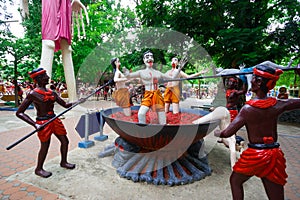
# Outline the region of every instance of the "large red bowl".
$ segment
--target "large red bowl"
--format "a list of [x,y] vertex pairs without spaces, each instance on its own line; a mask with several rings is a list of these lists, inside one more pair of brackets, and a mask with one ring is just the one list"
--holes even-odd
[[[116,119],[111,116],[114,113],[122,111],[122,108],[116,107],[118,108],[111,108],[107,109],[102,112],[102,116],[104,117],[105,121],[117,134],[128,142],[136,145],[144,149],[153,150],[164,148],[168,150],[177,150],[181,147],[189,146],[203,138],[212,131],[219,125],[220,121],[218,120],[211,121],[207,123],[196,124],[174,125],[147,124],[137,123],[126,121]],[[210,112],[196,109],[181,109],[180,112],[183,113],[189,113],[198,115],[200,117],[205,115]],[[133,110],[138,110],[140,106],[134,106],[130,108]]]

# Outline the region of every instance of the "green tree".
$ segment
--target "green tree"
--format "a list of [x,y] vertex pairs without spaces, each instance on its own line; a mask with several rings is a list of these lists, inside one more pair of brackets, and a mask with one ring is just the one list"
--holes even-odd
[[[27,56],[28,58],[28,52],[29,47],[25,41],[27,41],[19,38],[15,38],[10,31],[5,30],[6,31],[0,31],[0,47],[1,57],[0,55],[1,63],[1,69],[2,73],[3,73],[1,78],[9,80],[13,82],[15,87],[15,105],[18,106],[18,95],[17,88],[18,82],[17,82],[19,77],[23,77],[24,74],[27,74],[27,69],[26,64],[24,61]],[[10,57],[10,59],[7,58]],[[20,66],[19,68],[17,67]]]
[[[79,69],[86,58],[94,49],[102,43],[104,38],[110,37],[114,34],[119,32],[125,28],[135,26],[135,14],[129,9],[125,8],[121,8],[120,4],[116,4],[110,1],[94,1],[91,3],[87,0],[81,0],[82,3],[87,6],[88,13],[90,21],[90,26],[85,25],[86,33],[86,38],[78,37],[77,29],[74,27],[74,36],[72,40],[72,47],[73,51],[72,55],[75,73],[76,75]],[[41,54],[42,41],[41,34],[41,10],[42,6],[40,0],[29,1],[29,15],[25,17],[22,24],[25,30],[24,38],[20,39],[27,48],[18,47],[16,48],[24,50],[28,56],[22,61],[27,67],[22,71],[29,71],[39,66]],[[61,79],[63,82],[64,76],[63,67],[61,57],[61,52],[59,51],[55,53],[53,64],[53,79],[56,80]],[[90,71],[86,71],[87,74],[96,74],[99,78],[99,72],[93,70],[92,66]],[[1,63],[6,63],[7,60],[1,59]],[[28,78],[28,74],[22,74],[23,76]],[[24,66],[22,65],[18,65],[18,69]],[[109,62],[104,64],[108,66]],[[89,64],[93,66],[93,63]]]
[[[252,66],[266,60],[270,60],[279,64],[287,64],[290,58],[298,54],[300,37],[299,20],[300,3],[296,0],[273,0],[251,1],[234,1],[224,0],[212,1],[206,0],[202,1],[194,0],[181,1],[177,0],[167,0],[163,1],[153,0],[137,0],[137,13],[143,25],[148,26],[159,26],[168,27],[188,35],[204,46],[213,58],[218,66],[225,68],[237,68],[240,64],[244,63],[248,66]],[[282,25],[273,29],[276,23]],[[299,56],[295,62],[299,62]]]

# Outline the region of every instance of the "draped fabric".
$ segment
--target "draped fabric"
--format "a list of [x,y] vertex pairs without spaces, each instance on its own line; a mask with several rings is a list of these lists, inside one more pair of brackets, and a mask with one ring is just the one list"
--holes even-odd
[[144,97],[141,104],[142,105],[149,107],[153,107],[152,108],[153,111],[157,111],[159,112],[164,111],[164,101],[161,93],[160,90],[156,90],[148,91],[146,90],[144,94]]
[[[38,131],[38,136],[41,142],[45,142],[49,140],[52,134],[53,133],[59,135],[66,135],[67,133],[65,128],[62,122],[59,118],[56,118],[55,120],[43,128],[42,130]],[[36,123],[41,125],[45,123],[50,120],[37,120],[37,122]]]
[[71,44],[71,17],[72,13],[71,0],[42,0],[42,40],[50,40],[55,41],[55,52],[61,49],[60,44],[61,39],[66,39],[69,45]]
[[35,87],[34,91],[40,94],[44,95],[43,100],[45,102],[51,100],[49,101],[53,101],[55,100],[55,96],[53,95],[53,91],[49,89],[46,90],[48,91],[44,91],[40,89],[36,88]]
[[255,99],[247,101],[246,104],[250,105],[257,108],[268,108],[273,106],[276,105],[277,101],[276,98],[270,97],[266,99]]
[[167,103],[179,103],[180,99],[180,90],[178,86],[173,86],[175,87],[167,87],[164,93],[164,101]]
[[[262,178],[266,178],[273,182],[281,185],[285,185],[287,181],[286,180],[288,176],[285,171],[286,167],[286,161],[283,153],[280,148],[262,149],[247,148],[241,155],[239,160],[236,163],[233,168],[234,172],[242,174],[249,176],[256,176]],[[265,137],[263,141],[267,144],[270,144],[270,142],[274,142],[273,139],[271,141]]]
[[127,108],[130,107],[130,97],[129,92],[127,88],[121,88],[119,89],[114,91],[113,93],[113,97],[117,105],[123,108]]

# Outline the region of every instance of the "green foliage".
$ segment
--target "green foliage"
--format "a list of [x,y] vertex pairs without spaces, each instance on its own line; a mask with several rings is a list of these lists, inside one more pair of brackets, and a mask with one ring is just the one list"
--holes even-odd
[[[191,0],[182,1],[176,0],[167,0],[163,1],[151,0],[139,0],[137,8],[137,14],[144,26],[150,26],[167,27],[188,35],[193,38],[207,50],[212,57],[218,67],[227,68],[236,68],[243,63],[248,67],[253,66],[264,61],[269,60],[278,64],[287,65],[291,57],[295,57],[294,64],[300,63],[299,52],[300,31],[299,22],[300,3],[296,0],[273,0],[251,1],[233,1],[225,0],[215,1],[203,0],[205,1]],[[275,27],[273,26],[280,24],[280,26]],[[158,13],[165,13],[161,15]]]
[[[86,20],[84,14],[83,16],[85,24],[86,37],[82,37],[83,34],[82,29],[80,33],[81,37],[78,37],[79,35],[75,26],[74,29],[74,36],[72,42],[72,50],[73,48],[72,56],[75,73],[76,75],[89,54],[102,43],[104,38],[108,38],[121,31],[125,28],[132,27],[135,25],[135,18],[134,14],[131,10],[119,7],[121,5],[116,5],[111,1],[93,1],[93,4],[86,0],[81,0],[82,3],[87,6],[88,13],[90,21],[89,25],[86,24]],[[42,6],[40,0],[29,1],[29,16],[26,17],[22,23],[25,29],[25,35],[23,39],[18,39],[18,43],[11,42],[16,39],[12,34],[6,36],[8,37],[1,37],[0,41],[2,45],[0,46],[1,55],[6,55],[9,45],[14,44],[14,50],[24,53],[27,56],[18,56],[18,60],[17,64],[20,75],[27,79],[28,77],[28,72],[39,66],[41,55],[42,40],[41,35],[41,11]],[[52,79],[64,81],[64,71],[60,51],[55,53],[53,64],[53,75]],[[85,71],[86,76],[95,74],[95,79],[100,77],[101,73],[100,74],[92,70],[92,68],[84,68],[89,70]],[[1,56],[1,66],[4,67],[9,65],[5,57]],[[110,63],[109,62],[104,64],[106,68]],[[10,70],[8,73],[13,74]],[[89,65],[93,65],[92,61]],[[5,67],[9,70],[11,68]]]
[[[139,30],[156,27],[164,28],[178,32],[191,38],[208,52],[215,66],[225,68],[236,68],[243,63],[250,67],[267,60],[286,66],[292,56],[294,59],[293,66],[300,62],[299,51],[300,32],[299,21],[300,3],[296,0],[235,1],[229,0],[210,1],[188,0],[184,1],[176,0],[138,0],[136,10],[137,17],[131,10],[124,8],[110,0],[98,1],[80,0],[87,7],[90,23],[85,25],[86,31],[86,38],[78,37],[77,28],[74,29],[74,37],[72,41],[72,55],[75,72],[81,79],[92,80],[93,82],[104,81],[112,71],[110,64],[110,59],[115,56],[120,57],[122,65],[135,71],[143,64],[142,57],[144,50],[149,49],[153,50],[158,69],[164,72],[169,69],[171,57],[177,56],[181,58],[186,50],[181,43],[177,44],[169,40],[180,40],[180,38],[168,37],[168,32],[162,33],[154,33],[144,34],[134,42],[128,43],[122,34],[130,31],[135,28]],[[16,65],[18,74],[26,79],[28,78],[27,72],[39,66],[41,54],[41,0],[31,0],[29,4],[30,15],[24,19],[23,24],[25,31],[24,38],[16,38],[7,30],[1,31],[0,44],[0,67],[7,74],[13,74],[13,69],[10,65]],[[197,61],[197,56],[190,56],[189,60],[194,64],[189,63],[183,70],[190,75],[205,68],[211,68],[211,62]],[[53,64],[53,80],[60,79],[64,80],[64,74],[60,51],[55,53]],[[294,76],[292,72],[285,72],[278,84],[285,84],[294,81]],[[4,55],[11,54],[15,63],[10,63]],[[171,44],[169,50],[161,50],[160,45]],[[120,41],[124,42],[128,45],[124,49]]]
[[88,82],[97,84],[99,82],[103,82],[107,80],[107,74],[113,70],[110,66],[110,60],[113,56],[110,52],[113,48],[114,44],[108,44],[106,41],[113,38],[123,30],[127,28],[135,26],[135,20],[133,12],[129,9],[121,8],[120,5],[116,5],[108,1],[102,1],[87,5],[88,9],[90,21],[90,25],[86,29],[86,38],[82,39],[74,38],[72,46],[74,50],[73,55],[73,60],[75,68],[75,73],[79,76],[81,80]]
[[[28,68],[25,61],[29,54],[29,52],[30,46],[28,45],[27,40],[21,39],[16,37],[12,35],[12,33],[6,30],[4,31],[0,31],[0,46],[1,57],[0,55],[1,63],[1,72],[2,70],[1,78],[6,79],[11,79],[16,78],[19,76],[23,77],[27,75],[27,70]],[[22,68],[17,69],[18,66],[22,66]]]

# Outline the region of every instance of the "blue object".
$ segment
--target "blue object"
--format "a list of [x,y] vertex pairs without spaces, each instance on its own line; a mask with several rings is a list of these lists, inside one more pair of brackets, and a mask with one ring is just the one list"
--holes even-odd
[[[89,123],[88,124],[88,135],[92,135],[100,131],[99,122],[99,112],[95,113],[89,113],[88,116]],[[85,136],[85,119],[86,115],[82,115],[75,129],[77,131],[81,138],[84,138]]]
[[82,141],[78,143],[78,147],[81,148],[88,148],[92,146],[94,146],[94,141],[93,141],[87,140],[89,141]]
[[[18,109],[18,107],[6,106],[2,107],[0,107],[0,111],[17,111]],[[34,106],[30,105],[27,109],[34,109]]]
[[[253,72],[254,67],[248,67],[250,68],[245,68],[239,71],[242,72],[243,74],[243,72],[247,73],[248,72]],[[247,83],[247,79],[245,75],[241,75],[239,76],[240,78],[243,82],[243,83]]]
[[98,136],[95,136],[94,139],[98,141],[104,141],[108,139],[108,136],[106,135],[102,135]]

